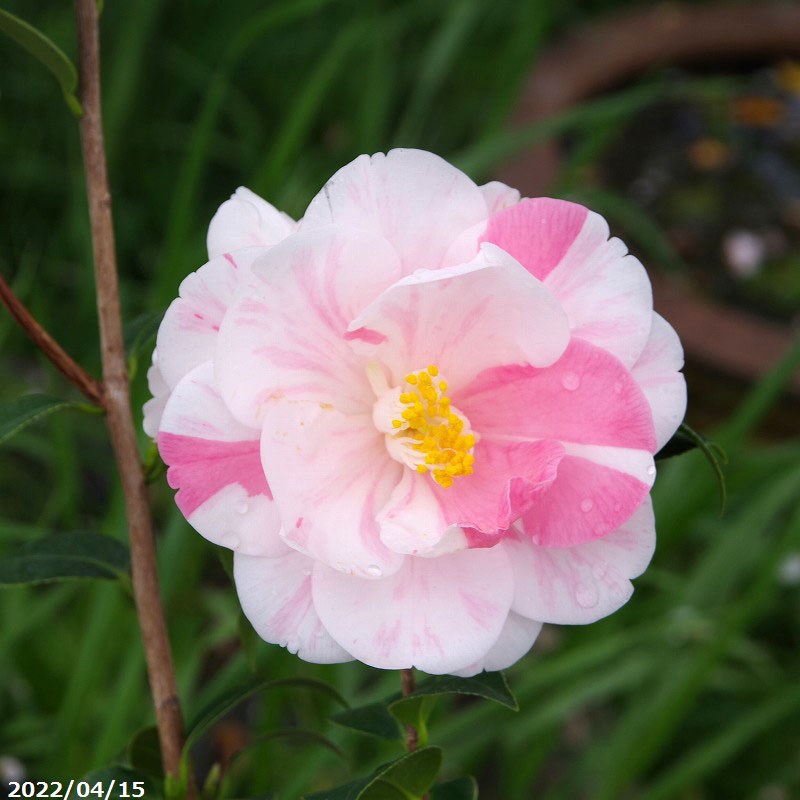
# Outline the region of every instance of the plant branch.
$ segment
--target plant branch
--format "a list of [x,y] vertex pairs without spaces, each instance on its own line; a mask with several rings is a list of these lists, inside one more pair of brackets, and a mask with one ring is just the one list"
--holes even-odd
[[[400,669],[401,683],[401,692],[403,696],[407,696],[414,692],[415,688],[415,677],[413,669]],[[406,747],[409,753],[416,750],[418,746],[418,733],[415,727],[411,725],[405,725],[406,739]]]
[[97,406],[103,406],[103,386],[76,363],[36,320],[1,275],[0,277],[0,299],[21,328],[59,371],[89,399]]
[[159,592],[152,521],[130,405],[129,385],[123,341],[110,191],[108,184],[101,112],[98,8],[95,0],[75,0],[79,53],[80,97],[84,110],[80,129],[88,197],[96,283],[107,424],[122,483],[129,529],[134,599],[143,642],[156,718],[165,773],[178,778],[184,741],[183,723],[165,620]]

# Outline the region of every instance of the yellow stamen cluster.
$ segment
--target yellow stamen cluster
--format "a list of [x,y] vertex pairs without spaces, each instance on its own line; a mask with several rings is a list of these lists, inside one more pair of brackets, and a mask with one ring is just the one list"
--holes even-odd
[[450,398],[446,396],[447,384],[444,380],[433,382],[438,376],[438,367],[430,364],[426,369],[406,376],[405,381],[411,388],[400,395],[399,399],[406,407],[401,413],[401,419],[392,419],[392,426],[413,440],[411,448],[420,454],[421,462],[415,467],[419,473],[431,472],[434,480],[445,488],[452,486],[455,477],[472,474],[474,458],[471,452],[476,440],[472,433],[463,434],[464,423],[450,408]]

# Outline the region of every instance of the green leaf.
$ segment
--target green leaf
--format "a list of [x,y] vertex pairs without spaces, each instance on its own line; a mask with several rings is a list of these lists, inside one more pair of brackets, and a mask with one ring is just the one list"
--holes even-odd
[[398,740],[402,738],[402,733],[395,718],[389,712],[385,703],[379,702],[352,709],[347,709],[332,715],[330,719],[338,725],[385,739]]
[[675,456],[696,448],[699,448],[715,472],[719,486],[722,510],[725,506],[727,495],[725,477],[721,466],[728,462],[727,454],[720,446],[704,437],[685,423],[682,423],[674,435],[661,449],[655,456],[656,461]]
[[428,742],[428,729],[427,722],[439,696],[430,694],[429,695],[411,696],[402,698],[389,705],[389,712],[403,725],[412,726],[416,729],[418,742],[423,748]]
[[0,586],[8,585],[46,582],[74,578],[94,578],[111,579],[128,576],[130,559],[128,549],[121,542],[108,536],[91,533],[70,532],[49,535],[22,544],[0,560]]
[[347,756],[332,740],[313,730],[302,728],[279,728],[254,737],[248,745],[232,755],[229,767],[242,756],[268,742],[277,739],[294,739],[306,742],[311,745],[316,744],[332,752],[343,762],[347,762]]
[[433,784],[441,768],[442,760],[442,750],[437,747],[427,747],[407,754],[395,761],[382,766],[370,777],[358,780],[337,788],[304,796],[306,800],[419,800],[422,796]]
[[0,9],[0,30],[15,41],[48,69],[59,82],[65,101],[72,112],[78,117],[83,116],[83,109],[75,94],[78,81],[77,71],[73,63],[54,42],[28,23],[5,10]]
[[24,396],[12,401],[0,404],[0,444],[29,425],[41,418],[66,408],[76,408],[95,411],[94,407],[75,401],[70,401],[43,394],[33,394]]
[[133,319],[125,325],[123,335],[125,348],[127,355],[129,371],[132,379],[135,374],[139,357],[148,345],[155,337],[161,322],[167,309],[159,309],[145,312]]
[[164,773],[157,727],[151,726],[142,729],[136,733],[129,743],[127,753],[130,766],[159,779],[163,778]]
[[[141,786],[144,792],[142,796],[146,800],[159,800],[163,795],[159,783],[146,774],[122,765],[114,765],[91,771],[80,778],[92,787],[99,783],[103,788],[103,798],[106,799],[106,790],[112,787],[107,800],[117,800],[130,799],[132,795],[132,786],[134,782]],[[94,793],[89,797],[95,797]]]
[[438,784],[431,789],[430,796],[430,800],[478,800],[478,785],[474,778],[470,776],[464,776],[459,778]]
[[263,690],[279,688],[305,688],[323,692],[328,694],[337,702],[347,708],[347,703],[337,691],[324,682],[312,679],[300,678],[266,680],[262,678],[254,678],[242,684],[229,690],[215,700],[210,702],[195,718],[193,722],[187,727],[187,733],[185,749],[188,750],[197,740],[204,733],[220,719],[238,705],[249,697]]
[[[504,674],[504,672],[484,672],[469,678],[444,675],[431,677],[419,684],[415,690],[407,698],[411,698],[424,695],[457,694],[478,696],[497,703],[515,711],[519,709],[517,701],[510,689]],[[406,697],[390,705],[391,709],[399,703],[406,701]]]

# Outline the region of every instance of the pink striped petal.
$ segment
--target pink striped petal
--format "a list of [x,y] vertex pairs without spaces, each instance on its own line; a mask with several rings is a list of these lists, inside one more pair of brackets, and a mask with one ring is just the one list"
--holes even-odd
[[[354,355],[346,335],[349,323],[372,299],[398,278],[400,268],[392,248],[385,241],[368,234],[344,228],[325,228],[298,233],[268,251],[253,269],[264,278],[232,306],[221,327],[215,362],[217,380],[231,412],[244,424],[260,428],[264,405],[280,398],[316,400],[334,403],[339,410],[357,413],[371,407],[374,398],[363,365]],[[368,330],[359,334],[370,338]]]
[[487,369],[467,386],[456,388],[452,396],[453,403],[467,416],[473,429],[486,438],[549,439],[564,442],[607,445],[655,452],[656,445],[650,408],[640,388],[623,365],[605,351],[579,339],[573,339],[559,362],[545,369],[515,366]]
[[387,501],[404,468],[388,456],[382,435],[376,431],[370,415],[346,415],[324,403],[282,401],[269,406],[265,415],[262,443],[262,461],[283,522],[283,537],[295,548],[341,571],[374,578],[392,573],[400,568],[404,557],[388,550],[380,540],[376,514]]
[[209,258],[212,259],[225,253],[249,247],[269,247],[282,240],[296,229],[297,223],[286,214],[277,210],[269,203],[245,187],[239,187],[231,198],[222,204],[212,219],[208,231],[207,242]]
[[654,312],[652,326],[646,347],[633,367],[631,373],[642,389],[650,405],[653,414],[657,449],[661,448],[672,436],[685,416],[687,399],[685,378],[679,371],[683,366],[683,349],[679,339],[673,328],[658,314]]
[[450,488],[442,488],[429,477],[406,469],[402,480],[379,515],[382,541],[397,552],[421,554],[437,543],[451,526],[466,527],[493,534],[499,529],[506,529],[529,508],[536,494],[546,489],[555,478],[558,465],[564,453],[564,447],[554,442],[492,442],[483,440],[475,448],[474,475],[458,477]]
[[572,334],[603,348],[616,356],[628,367],[632,366],[644,348],[649,333],[652,304],[651,288],[646,272],[638,260],[628,254],[624,244],[618,239],[609,239],[608,225],[602,217],[574,203],[546,198],[527,199],[490,217],[483,239],[502,247],[545,283],[558,299],[569,318]]
[[283,646],[304,660],[314,663],[338,663],[352,660],[352,656],[339,646],[326,631],[314,607],[312,596],[312,559],[300,553],[290,551],[285,555],[275,558],[260,558],[236,553],[234,560],[234,578],[242,609],[259,636],[267,642]]
[[400,257],[404,275],[419,269],[436,269],[448,265],[444,255],[462,232],[486,219],[487,214],[486,203],[478,187],[463,173],[434,154],[418,150],[396,149],[386,154],[362,155],[338,171],[311,202],[301,223],[301,231],[330,224],[355,226],[384,238],[395,248]]
[[542,628],[542,623],[522,616],[511,611],[497,641],[481,659],[468,667],[453,673],[463,677],[470,677],[482,671],[495,671],[504,670],[511,666],[528,653],[535,642]]
[[523,363],[546,367],[561,356],[569,340],[567,320],[549,292],[499,248],[487,245],[471,263],[434,271],[421,271],[398,282],[388,289],[351,323],[351,329],[375,331],[378,335],[373,341],[353,341],[353,348],[367,359],[388,367],[395,386],[410,371],[435,363],[450,385],[450,391],[463,386],[479,372],[495,365]]
[[559,465],[556,480],[541,492],[531,496],[529,510],[522,516],[521,527],[536,544],[549,547],[569,547],[603,537],[623,523],[648,495],[650,485],[627,473],[578,456],[565,455]]
[[513,593],[512,569],[505,551],[498,547],[484,550],[466,550],[432,559],[408,557],[399,571],[383,580],[368,581],[330,569],[321,564],[315,565],[313,585],[314,603],[321,620],[334,639],[356,658],[371,666],[388,669],[415,667],[432,674],[452,673],[478,662],[497,641],[506,622]]
[[234,255],[230,253],[214,258],[198,270],[185,278],[179,287],[179,296],[169,307],[158,331],[156,348],[159,356],[159,368],[166,383],[172,389],[192,369],[212,358],[223,317],[237,292],[252,276],[250,270],[253,262],[263,251],[257,247],[239,251]]
[[286,545],[279,539],[280,521],[261,463],[259,431],[245,428],[235,421],[227,410],[214,384],[212,364],[207,362],[192,370],[178,385],[166,405],[158,438],[159,450],[168,467],[167,478],[171,487],[177,489],[176,503],[191,525],[209,541],[252,555],[277,555],[286,551]]
[[513,609],[523,616],[550,623],[567,624],[586,624],[609,615],[627,602],[633,591],[630,580],[642,573],[651,559],[655,546],[655,527],[651,500],[647,496],[632,516],[613,532],[597,540],[565,548],[538,546],[523,536],[519,539],[506,539],[501,546],[508,551],[514,573],[515,593]]

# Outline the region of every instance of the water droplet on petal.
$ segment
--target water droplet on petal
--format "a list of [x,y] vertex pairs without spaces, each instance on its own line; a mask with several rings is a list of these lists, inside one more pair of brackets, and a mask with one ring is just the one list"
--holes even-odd
[[365,570],[366,574],[371,577],[375,577],[377,578],[382,576],[382,569],[378,566],[373,564],[366,567]]
[[575,372],[566,372],[562,377],[561,381],[564,388],[570,391],[576,390],[580,384],[580,378]]
[[237,504],[235,508],[237,513],[242,514],[246,514],[249,509],[249,505],[246,501],[242,501]]
[[598,604],[599,596],[596,587],[588,585],[582,585],[577,588],[575,597],[578,604],[584,608],[589,608]]
[[596,580],[602,580],[607,574],[609,568],[607,562],[598,562],[592,566],[592,574]]
[[589,512],[593,509],[594,505],[593,501],[590,498],[586,498],[581,501],[580,506],[581,510],[585,513]]
[[656,467],[653,465],[649,465],[651,466],[648,466],[646,471],[648,476],[654,476],[656,473]]

